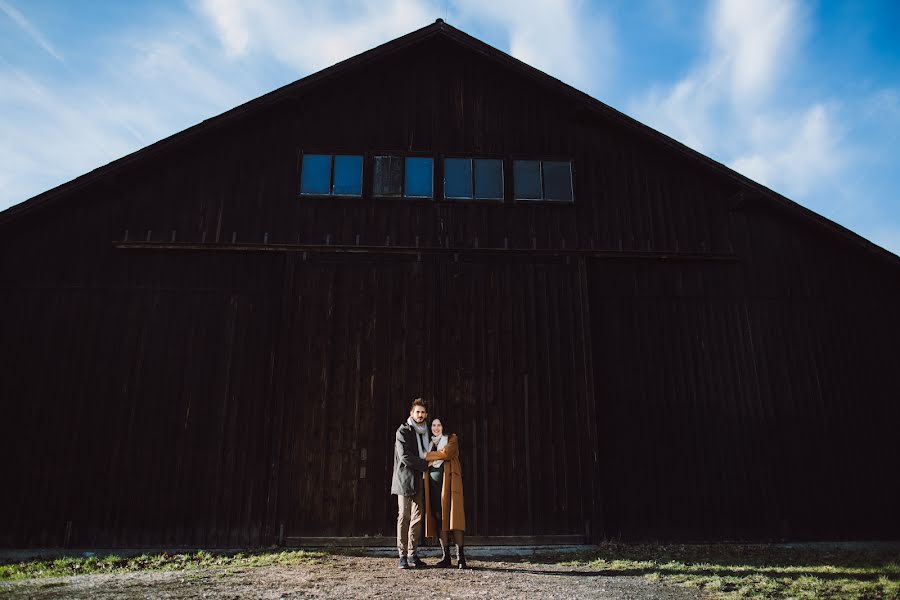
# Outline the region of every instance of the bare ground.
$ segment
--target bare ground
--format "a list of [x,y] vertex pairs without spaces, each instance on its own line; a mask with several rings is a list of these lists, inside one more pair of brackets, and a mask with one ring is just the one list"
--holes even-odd
[[87,575],[0,582],[0,596],[9,598],[72,599],[250,598],[257,599],[344,598],[582,598],[653,598],[667,600],[692,599],[702,597],[697,590],[666,585],[638,576],[611,575],[535,560],[469,558],[469,570],[437,569],[398,570],[395,558],[333,555],[311,563],[294,566],[252,567],[237,569],[216,568],[170,572],[145,572],[108,575]]

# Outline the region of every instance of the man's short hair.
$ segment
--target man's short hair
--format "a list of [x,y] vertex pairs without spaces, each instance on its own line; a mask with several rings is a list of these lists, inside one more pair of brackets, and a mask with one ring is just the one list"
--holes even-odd
[[417,398],[412,401],[410,408],[410,412],[412,412],[416,406],[420,406],[424,408],[427,412],[428,408],[426,402],[421,398]]

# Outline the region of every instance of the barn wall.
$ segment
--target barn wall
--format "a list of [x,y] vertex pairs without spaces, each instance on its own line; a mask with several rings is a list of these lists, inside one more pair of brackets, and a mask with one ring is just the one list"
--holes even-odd
[[870,260],[859,252],[769,211],[746,210],[734,217],[746,223],[746,238],[737,242],[741,261],[728,265],[658,269],[597,263],[591,271],[593,337],[602,465],[603,510],[607,536],[644,539],[893,539],[898,533],[898,520],[891,508],[900,498],[897,480],[889,475],[899,452],[890,429],[898,416],[895,338],[900,321],[894,307],[899,298],[895,266]]
[[[70,192],[54,205],[0,227],[0,309],[7,319],[0,334],[1,394],[11,493],[0,495],[0,543],[9,546],[261,545],[285,536],[392,534],[390,439],[413,397],[423,395],[460,433],[470,529],[480,535],[582,534],[633,539],[732,539],[897,537],[899,492],[889,470],[900,458],[888,426],[900,416],[896,405],[897,269],[784,214],[739,199],[740,185],[447,40],[437,38],[305,91],[134,161]],[[455,154],[574,160],[576,202],[570,205],[383,200],[298,198],[301,152]]]

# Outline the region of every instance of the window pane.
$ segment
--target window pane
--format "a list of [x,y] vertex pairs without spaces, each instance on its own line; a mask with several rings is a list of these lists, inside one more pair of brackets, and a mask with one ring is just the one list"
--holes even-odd
[[542,192],[540,165],[540,161],[514,161],[514,177],[515,199],[542,199]]
[[333,193],[337,195],[344,195],[361,196],[362,188],[362,168],[363,160],[362,156],[348,155],[337,155],[334,159],[334,182]]
[[449,158],[445,160],[445,169],[444,196],[448,198],[473,198],[472,175],[472,159]]
[[373,183],[373,194],[379,196],[399,196],[401,192],[401,158],[390,156],[376,156],[374,164]]
[[406,157],[406,164],[405,187],[405,196],[410,197],[432,197],[433,167],[433,158],[424,158]]
[[573,197],[571,170],[571,162],[558,162],[546,161],[543,164],[545,198],[549,200],[562,200],[571,201]]
[[304,154],[302,163],[301,180],[301,194],[330,194],[331,159],[331,155]]
[[504,196],[503,183],[503,161],[499,159],[475,159],[475,197],[481,199],[502,199]]

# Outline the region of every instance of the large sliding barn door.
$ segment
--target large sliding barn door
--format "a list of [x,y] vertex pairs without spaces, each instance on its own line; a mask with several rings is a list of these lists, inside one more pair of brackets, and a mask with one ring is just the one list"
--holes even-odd
[[388,516],[395,511],[396,500],[389,495],[393,433],[408,410],[409,399],[421,394],[430,369],[429,303],[424,299],[423,264],[412,262],[376,263],[337,262],[320,259],[313,261],[296,260],[288,269],[282,325],[284,342],[279,349],[283,390],[279,456],[273,460],[277,466],[277,507],[273,528],[286,537],[389,535]]
[[542,264],[499,262],[468,263],[461,261],[438,264],[435,297],[438,319],[434,351],[437,378],[433,391],[434,413],[444,414],[460,436],[469,530],[481,536],[541,536],[583,534],[590,514],[593,461],[593,413],[587,401],[586,342],[576,266],[557,262]]
[[396,502],[389,494],[394,430],[406,417],[410,400],[420,395],[430,402],[432,416],[441,416],[460,437],[468,532],[482,536],[583,534],[590,514],[594,440],[593,403],[589,402],[588,343],[576,266],[563,264],[488,263],[425,255],[421,260],[355,263],[296,261],[287,282],[282,327],[285,341],[279,349],[282,408],[275,519],[270,526],[283,528],[285,537],[394,535]]

